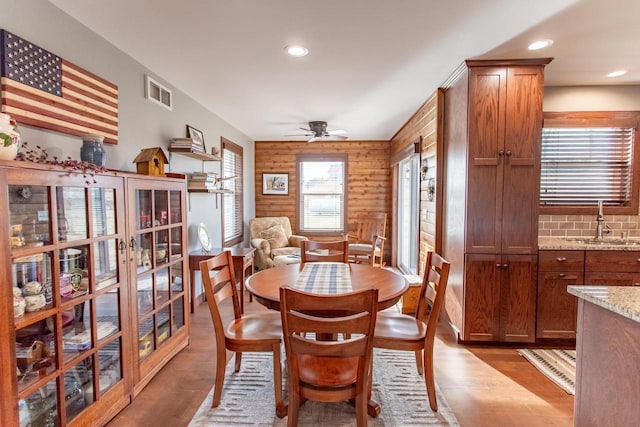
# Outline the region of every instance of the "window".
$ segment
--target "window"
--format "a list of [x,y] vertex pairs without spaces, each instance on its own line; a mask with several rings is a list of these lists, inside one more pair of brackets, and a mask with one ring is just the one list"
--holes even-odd
[[399,162],[397,169],[398,194],[397,201],[398,223],[398,247],[397,264],[401,271],[406,274],[417,274],[419,226],[419,165],[418,167],[419,156],[415,154]]
[[297,160],[298,166],[299,222],[299,232],[336,234],[345,232],[346,214],[346,191],[347,155],[298,155]]
[[221,138],[222,152],[222,173],[221,188],[229,191],[222,195],[223,243],[225,247],[234,245],[242,242],[244,238],[243,233],[244,229],[243,222],[243,149],[238,145],[224,138]]
[[603,200],[609,214],[638,214],[638,182],[635,161],[637,148],[635,142],[637,120],[623,120],[615,113],[545,113],[545,123],[542,131],[541,154],[540,203],[542,213],[588,214],[593,212],[598,200]]

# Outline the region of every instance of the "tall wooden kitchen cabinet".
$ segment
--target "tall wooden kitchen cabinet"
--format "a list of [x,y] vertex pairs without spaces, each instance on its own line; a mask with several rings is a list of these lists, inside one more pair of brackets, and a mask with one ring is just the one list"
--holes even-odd
[[101,426],[116,415],[168,360],[175,353],[188,344],[187,292],[183,285],[187,269],[185,201],[186,183],[182,180],[142,176],[126,173],[83,174],[53,166],[16,161],[0,161],[0,205],[2,212],[0,223],[0,251],[2,284],[0,291],[0,426]]
[[463,341],[490,341],[533,342],[535,337],[538,217],[540,160],[539,152],[542,123],[543,69],[550,59],[539,60],[469,61],[445,90],[445,137],[446,167],[443,254],[456,265],[450,279],[451,293],[447,303],[449,314]]

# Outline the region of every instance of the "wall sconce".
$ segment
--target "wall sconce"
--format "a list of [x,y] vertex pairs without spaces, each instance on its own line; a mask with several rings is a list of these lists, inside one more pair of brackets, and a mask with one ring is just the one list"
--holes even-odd
[[423,158],[421,164],[421,170],[420,168],[421,174],[421,181],[425,181],[427,179],[427,175],[429,170],[428,161],[426,158]]
[[435,180],[432,176],[432,178],[429,178],[427,185],[427,197],[429,201],[433,201],[434,200],[435,192]]

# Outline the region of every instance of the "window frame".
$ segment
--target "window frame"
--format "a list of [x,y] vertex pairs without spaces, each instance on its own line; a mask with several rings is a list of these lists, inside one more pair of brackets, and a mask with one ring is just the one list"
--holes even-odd
[[[243,203],[244,193],[243,189],[244,171],[243,161],[244,163],[243,147],[221,136],[221,178],[225,178],[225,151],[231,151],[237,157],[239,157],[239,162],[236,163],[236,167],[233,174],[239,177],[232,180],[234,183],[234,189],[233,193],[222,193],[221,200],[222,238],[224,248],[244,242],[244,208]],[[235,235],[230,238],[225,234],[226,227],[225,218],[225,211],[226,199],[232,195],[235,206],[239,206],[239,235]]]
[[[296,203],[298,219],[296,222],[296,234],[323,236],[337,236],[347,234],[348,225],[347,221],[348,215],[348,155],[340,153],[330,154],[296,154],[296,169],[297,173],[296,198]],[[337,161],[343,163],[343,191],[342,195],[343,199],[342,226],[342,230],[336,230],[326,231],[303,228],[304,207],[302,201],[303,192],[301,187],[303,182],[301,168],[303,162],[335,162]]]
[[[637,215],[640,208],[640,145],[638,130],[640,121],[640,112],[636,111],[570,111],[566,112],[543,112],[543,127],[554,128],[581,128],[604,127],[625,127],[634,129],[634,138],[631,157],[631,197],[629,201],[629,206],[605,206],[606,214],[611,215]],[[539,214],[556,215],[590,215],[595,213],[596,203],[592,206],[549,206],[539,203]]]

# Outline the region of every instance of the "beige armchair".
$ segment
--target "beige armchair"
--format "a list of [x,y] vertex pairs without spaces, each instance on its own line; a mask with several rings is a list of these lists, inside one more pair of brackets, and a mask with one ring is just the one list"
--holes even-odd
[[250,233],[250,244],[256,249],[255,256],[255,267],[259,270],[270,268],[279,265],[296,263],[300,263],[300,249],[302,240],[308,240],[306,237],[292,234],[290,222],[288,217],[263,217],[253,219],[249,221]]

